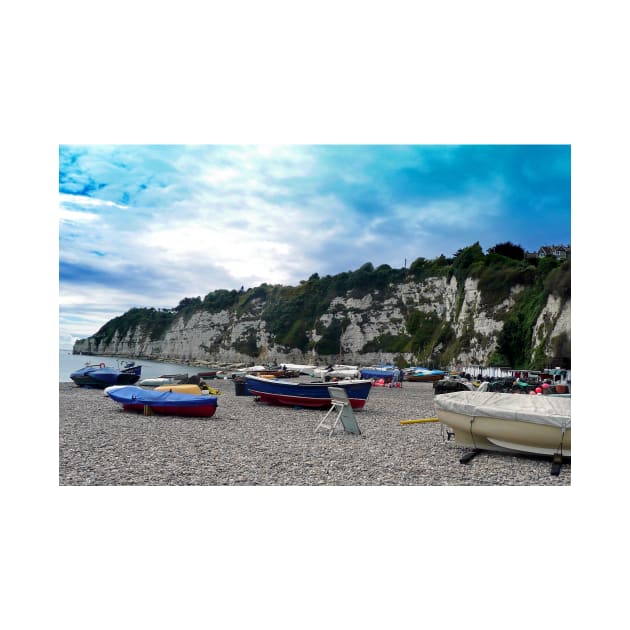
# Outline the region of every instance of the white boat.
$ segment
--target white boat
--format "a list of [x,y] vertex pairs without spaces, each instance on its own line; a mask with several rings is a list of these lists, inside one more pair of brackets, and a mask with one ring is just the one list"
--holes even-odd
[[281,363],[285,368],[290,371],[296,371],[301,374],[309,376],[313,376],[313,372],[317,367],[313,365],[299,364],[285,363]]
[[345,378],[356,379],[360,378],[358,366],[354,366],[337,364],[331,366],[315,368],[313,371],[313,377],[318,378]]
[[434,397],[437,418],[441,423],[454,430],[456,443],[464,446],[493,451],[530,453],[544,455],[559,455],[571,457],[571,426],[570,397],[547,395],[532,395],[471,391],[460,391]]
[[154,378],[146,378],[137,383],[138,386],[145,387],[156,387],[166,385],[175,384],[179,382],[176,379],[168,377],[156,377]]

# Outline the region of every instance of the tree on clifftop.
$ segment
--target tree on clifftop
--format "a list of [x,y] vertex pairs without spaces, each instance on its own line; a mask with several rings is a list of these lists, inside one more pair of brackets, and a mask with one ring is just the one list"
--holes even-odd
[[525,252],[523,248],[508,241],[504,243],[498,244],[488,249],[487,252],[489,254],[493,253],[501,255],[505,257],[510,258],[516,260],[523,260],[525,257]]

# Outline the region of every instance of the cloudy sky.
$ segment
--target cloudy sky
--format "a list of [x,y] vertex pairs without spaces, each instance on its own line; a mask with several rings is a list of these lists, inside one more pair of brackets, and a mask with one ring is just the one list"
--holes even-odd
[[296,284],[316,272],[322,276],[356,269],[366,262],[401,267],[419,257],[451,256],[460,248],[478,241],[484,249],[508,240],[532,251],[545,244],[570,244],[571,224],[570,147],[566,145],[189,145],[61,145],[59,149],[59,219],[60,347],[71,347],[73,340],[94,334],[105,322],[133,307],[175,307],[183,297],[205,296],[211,290],[248,288],[263,284]]

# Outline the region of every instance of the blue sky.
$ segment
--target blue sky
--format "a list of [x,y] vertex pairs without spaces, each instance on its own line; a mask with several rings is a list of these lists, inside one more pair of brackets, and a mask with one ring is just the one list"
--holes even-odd
[[532,251],[545,244],[569,244],[571,232],[571,151],[569,145],[60,145],[59,150],[59,270],[61,347],[70,347],[75,339],[93,335],[105,322],[133,307],[175,307],[183,297],[203,296],[213,290],[247,288],[262,284],[296,284],[316,272],[322,275],[356,269],[366,262],[401,267],[419,257],[451,256],[460,248],[478,241],[484,249],[508,240]]

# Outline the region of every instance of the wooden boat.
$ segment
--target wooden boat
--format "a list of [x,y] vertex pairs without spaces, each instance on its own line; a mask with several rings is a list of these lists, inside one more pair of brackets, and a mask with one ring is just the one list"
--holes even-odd
[[372,385],[371,380],[348,380],[333,382],[293,382],[280,379],[270,380],[248,374],[245,378],[248,393],[267,403],[299,407],[323,408],[331,406],[331,399],[327,387],[339,387],[344,389],[353,409],[360,409],[364,407]]
[[108,367],[103,363],[95,365],[88,365],[71,373],[70,378],[77,386],[84,387],[105,388],[112,385],[130,385],[136,383],[140,378],[142,366],[137,366],[133,363],[127,363],[121,368]]
[[456,443],[477,449],[550,455],[559,454],[570,458],[571,442],[570,398],[550,395],[522,395],[491,392],[465,391],[435,396],[434,402],[439,422],[455,430]]
[[446,372],[439,370],[416,370],[405,375],[405,379],[412,382],[433,382],[438,381],[443,379],[447,376]]
[[218,397],[205,394],[197,395],[177,392],[148,390],[135,386],[113,388],[107,391],[107,395],[115,401],[121,404],[124,410],[139,412],[148,415],[156,414],[178,416],[211,417],[216,411]]

